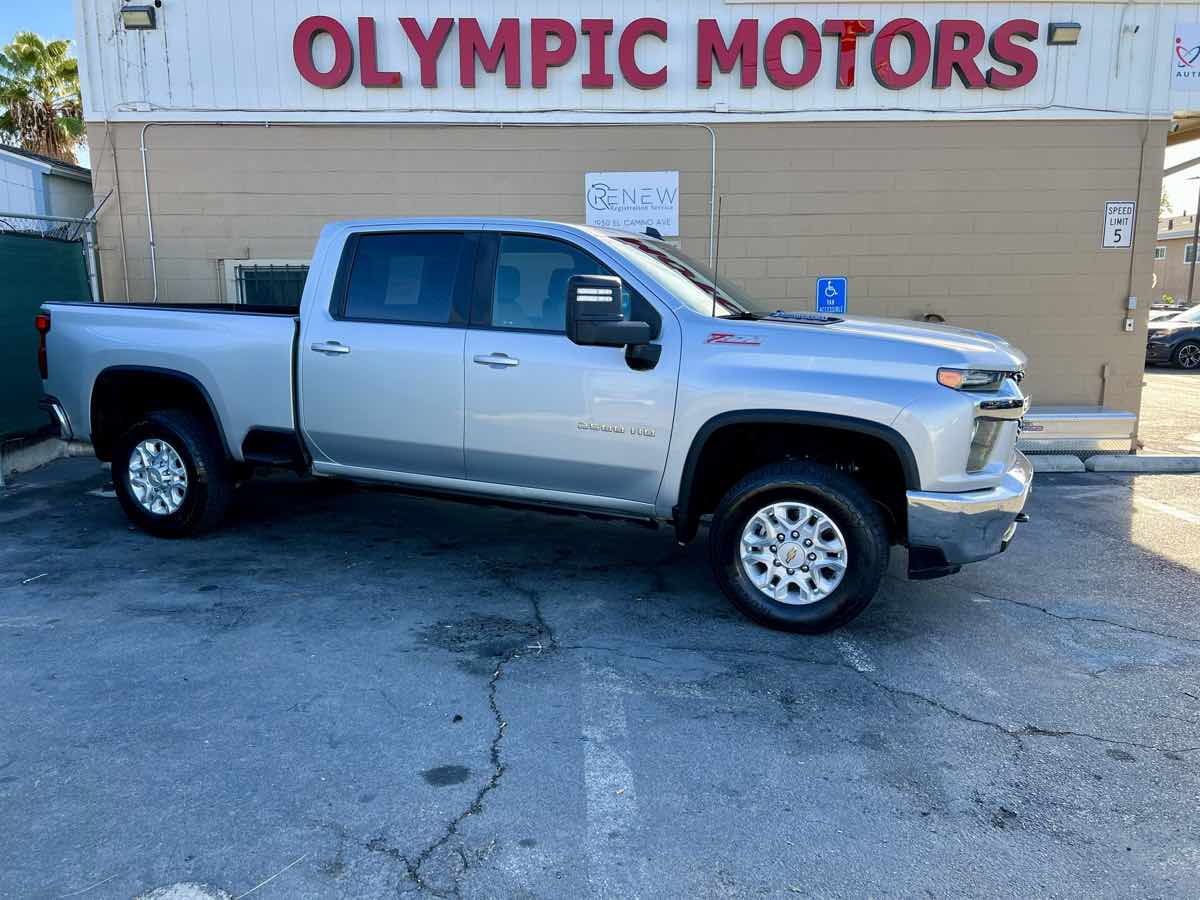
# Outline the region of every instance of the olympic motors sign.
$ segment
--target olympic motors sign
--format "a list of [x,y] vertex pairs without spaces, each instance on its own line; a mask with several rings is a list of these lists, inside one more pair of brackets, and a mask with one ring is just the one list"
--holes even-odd
[[[701,18],[683,35],[661,18],[643,17],[619,24],[612,18],[503,18],[491,29],[474,17],[382,20],[367,16],[346,23],[327,15],[313,15],[299,22],[292,37],[292,55],[300,77],[322,89],[337,89],[355,77],[367,88],[398,88],[411,78],[427,89],[439,88],[439,62],[449,53],[460,87],[473,88],[488,74],[510,89],[548,87],[558,78],[570,78],[575,87],[601,91],[613,89],[617,78],[636,89],[653,90],[681,78],[702,89],[712,87],[715,79],[731,79],[742,88],[755,88],[762,80],[787,91],[813,84],[827,55],[837,63],[827,67],[837,89],[853,89],[862,65],[882,88],[897,91],[923,84],[939,90],[957,83],[968,89],[1007,91],[1028,85],[1039,72],[1039,23],[1028,18],[1009,19],[989,29],[974,19],[948,18],[927,24],[907,16],[887,20],[831,18],[817,21],[792,16],[772,22],[748,17],[724,26],[712,18]],[[689,41],[691,64],[682,72],[663,61],[650,45]],[[389,60],[407,59],[408,66],[388,68],[380,63],[385,46]],[[610,70],[609,46],[616,43],[616,67]],[[557,71],[578,59],[574,74]]]

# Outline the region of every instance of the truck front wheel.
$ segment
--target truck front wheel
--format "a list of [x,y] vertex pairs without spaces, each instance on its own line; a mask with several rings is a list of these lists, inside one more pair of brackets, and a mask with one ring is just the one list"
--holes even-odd
[[187,536],[215,526],[225,516],[232,494],[231,471],[219,439],[211,424],[185,409],[149,413],[122,434],[113,447],[113,483],[119,501],[129,519],[145,531],[163,537]]
[[715,511],[709,533],[709,554],[716,580],[733,604],[750,618],[769,627],[801,633],[819,633],[841,626],[863,611],[875,595],[888,562],[890,546],[884,518],[875,503],[857,482],[823,465],[796,462],[769,465],[744,477],[728,491]]

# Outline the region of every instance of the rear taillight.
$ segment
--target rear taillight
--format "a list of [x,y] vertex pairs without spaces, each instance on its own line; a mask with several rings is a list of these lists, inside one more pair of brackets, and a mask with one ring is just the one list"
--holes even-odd
[[48,378],[48,365],[46,337],[51,327],[51,316],[47,313],[40,313],[35,316],[35,326],[39,334],[38,364],[41,378],[44,380]]

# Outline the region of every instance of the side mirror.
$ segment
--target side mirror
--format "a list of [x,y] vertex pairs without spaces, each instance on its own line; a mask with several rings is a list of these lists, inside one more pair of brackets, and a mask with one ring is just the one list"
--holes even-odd
[[579,345],[619,347],[646,344],[652,340],[653,330],[649,323],[625,320],[622,308],[622,282],[617,276],[572,276],[568,281],[566,309],[566,334],[571,341]]

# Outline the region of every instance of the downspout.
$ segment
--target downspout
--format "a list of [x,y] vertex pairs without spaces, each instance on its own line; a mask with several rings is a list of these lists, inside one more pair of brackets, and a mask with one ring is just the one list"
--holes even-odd
[[[257,122],[144,123],[140,135],[140,152],[143,175],[150,256],[150,265],[153,284],[153,302],[157,303],[159,294],[155,240],[148,169],[148,152],[145,135],[150,127],[163,124],[192,124],[218,126],[229,125],[272,127],[270,121]],[[717,176],[717,141],[715,129],[703,123],[679,123],[687,126],[704,128],[710,135],[710,210],[708,259],[710,267],[714,265],[715,243]],[[623,123],[515,123],[509,124],[499,123],[497,127],[620,127]],[[416,123],[392,123],[403,127],[487,127],[490,123],[434,122]],[[327,123],[276,123],[276,126],[284,125],[303,126],[322,125]],[[340,123],[327,124],[341,127]]]
[[158,303],[159,289],[157,271],[156,248],[152,212],[147,155],[146,136],[148,129],[157,123],[149,122],[142,127],[140,135],[140,152],[143,174],[150,257],[150,264],[153,286],[153,302]]
[[717,187],[717,139],[715,130],[707,124],[697,123],[709,132],[711,145],[710,201],[709,246],[708,261],[710,269],[715,270],[715,225],[717,205],[716,201]]

